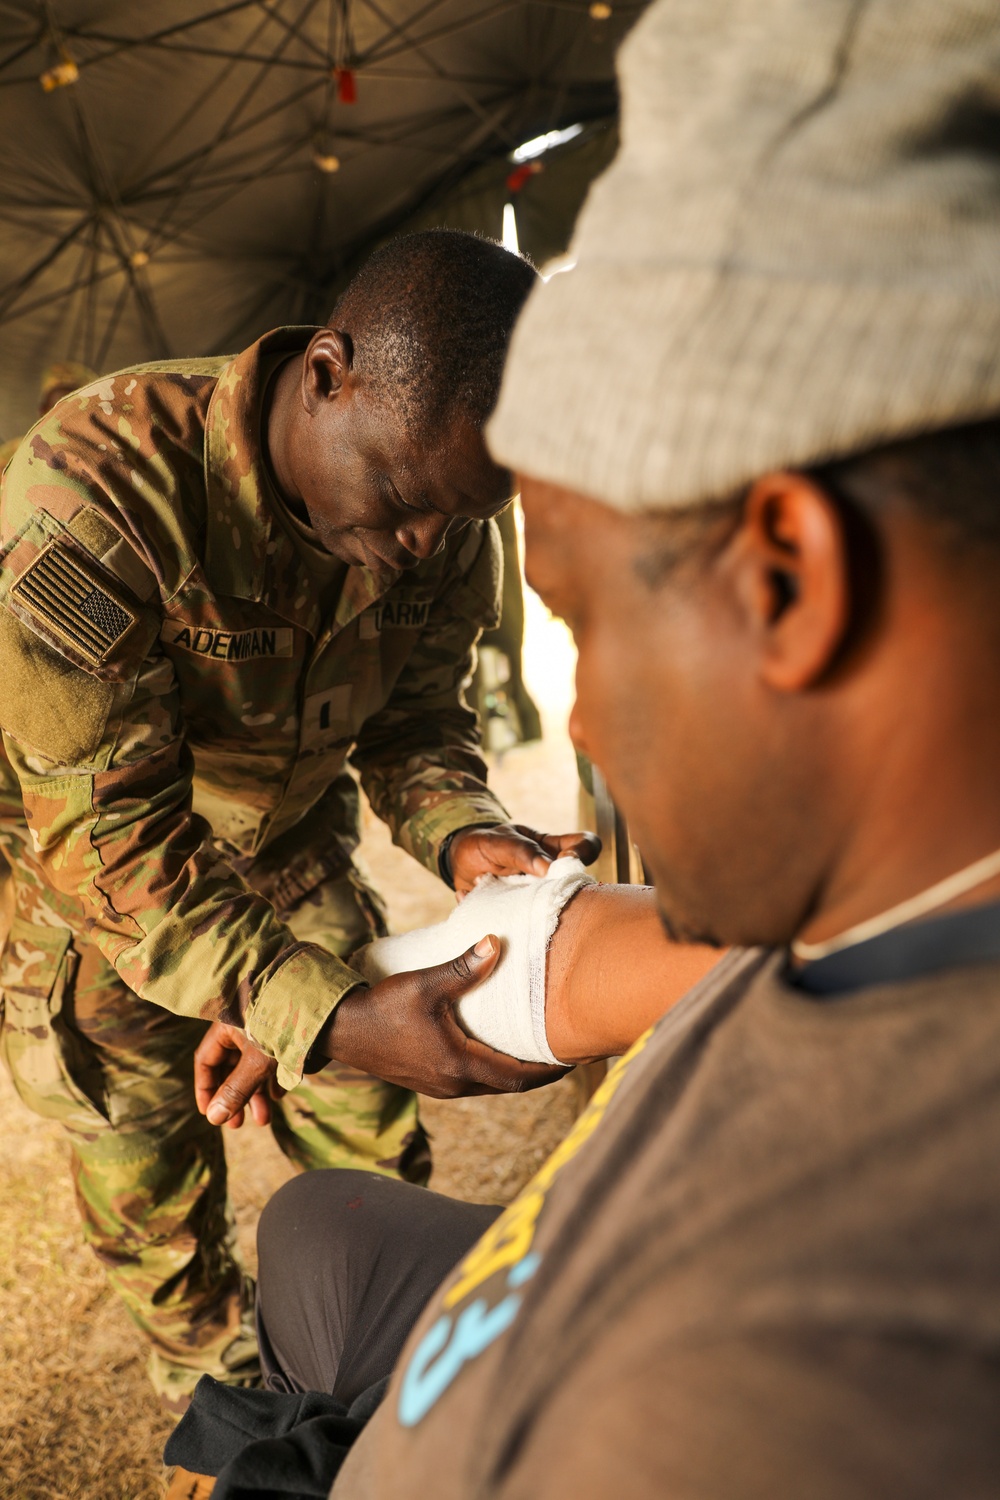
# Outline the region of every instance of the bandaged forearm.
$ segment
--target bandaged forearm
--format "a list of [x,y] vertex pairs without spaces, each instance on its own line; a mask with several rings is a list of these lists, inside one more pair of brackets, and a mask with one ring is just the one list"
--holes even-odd
[[391,975],[435,966],[460,956],[484,936],[492,934],[501,940],[502,954],[490,975],[460,1000],[457,1010],[462,1025],[471,1036],[523,1061],[557,1062],[546,1035],[546,956],[564,908],[581,888],[596,884],[576,858],[568,857],[555,860],[544,877],[522,876],[488,877],[480,881],[443,923],[395,937],[379,939],[356,953],[351,964],[372,984]]

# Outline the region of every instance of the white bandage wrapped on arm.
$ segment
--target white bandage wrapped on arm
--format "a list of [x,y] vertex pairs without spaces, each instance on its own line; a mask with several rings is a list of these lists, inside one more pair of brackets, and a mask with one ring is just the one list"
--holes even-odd
[[431,967],[459,956],[481,938],[491,933],[501,940],[502,954],[491,974],[459,1002],[457,1012],[463,1028],[475,1038],[522,1061],[558,1062],[548,1043],[545,1024],[546,953],[564,908],[581,887],[596,884],[575,856],[554,860],[544,877],[523,875],[483,878],[443,923],[399,936],[379,939],[356,952],[350,963],[371,984],[393,974]]

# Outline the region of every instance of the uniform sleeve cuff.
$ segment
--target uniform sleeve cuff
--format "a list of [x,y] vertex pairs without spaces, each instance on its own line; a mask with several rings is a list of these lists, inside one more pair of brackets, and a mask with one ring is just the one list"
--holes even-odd
[[332,953],[315,944],[301,944],[293,948],[262,987],[246,1012],[244,1022],[246,1033],[256,1046],[278,1062],[277,1081],[284,1089],[292,1089],[302,1081],[306,1061],[320,1033],[342,998],[365,981]]
[[400,842],[415,858],[433,873],[440,874],[439,856],[442,844],[451,835],[470,826],[486,827],[508,822],[510,817],[502,804],[485,790],[482,794],[455,796],[424,809],[408,820]]

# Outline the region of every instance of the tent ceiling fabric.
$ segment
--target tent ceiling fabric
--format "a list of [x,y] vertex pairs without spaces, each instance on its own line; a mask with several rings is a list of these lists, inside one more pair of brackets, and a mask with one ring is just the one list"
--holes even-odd
[[151,358],[229,351],[280,321],[320,321],[327,313],[332,290],[364,248],[406,222],[433,222],[433,205],[525,139],[576,120],[601,120],[615,112],[614,51],[643,4],[592,5],[583,0],[242,0],[224,5],[175,0],[168,7],[125,0],[0,0],[0,123],[4,168],[0,185],[0,436],[22,431],[34,418],[40,372],[51,359],[76,358],[104,370]]

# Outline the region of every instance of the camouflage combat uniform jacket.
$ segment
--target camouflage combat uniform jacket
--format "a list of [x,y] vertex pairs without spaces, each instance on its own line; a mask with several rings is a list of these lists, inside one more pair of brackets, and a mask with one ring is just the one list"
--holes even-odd
[[[273,502],[260,451],[262,367],[304,347],[313,330],[280,329],[236,357],[151,364],[107,377],[63,400],[34,429],[4,473],[0,502],[0,713],[8,786],[0,789],[0,811],[21,805],[31,843],[26,855],[83,936],[98,945],[136,995],[187,1016],[238,1020],[278,1063],[281,1082],[294,1085],[323,1022],[357,978],[331,952],[296,941],[276,912],[346,864],[357,837],[356,792],[344,769],[349,758],[394,839],[433,871],[442,839],[457,828],[507,816],[486,788],[476,723],[462,696],[480,629],[496,622],[500,565],[495,525],[475,521],[449,536],[445,550],[404,574],[344,566],[343,585],[323,616],[318,590]],[[253,890],[238,872],[254,866]]]

